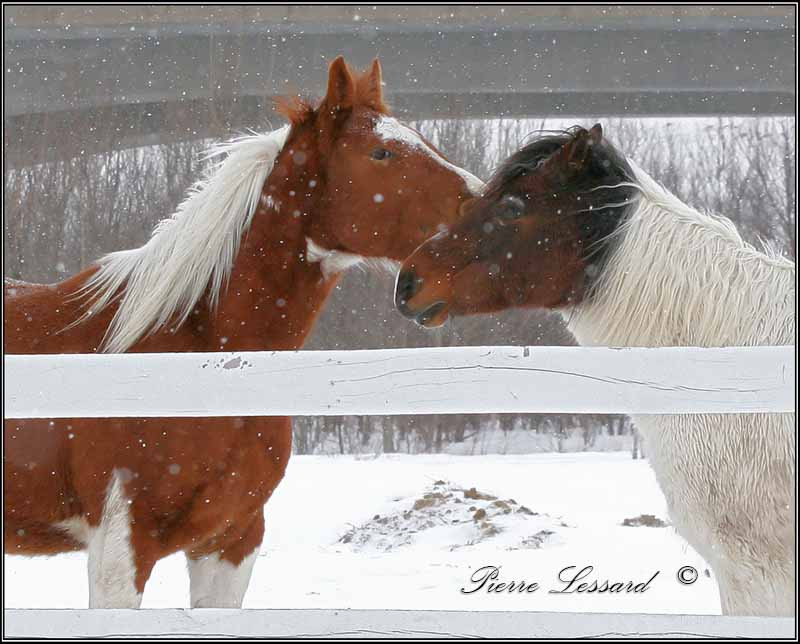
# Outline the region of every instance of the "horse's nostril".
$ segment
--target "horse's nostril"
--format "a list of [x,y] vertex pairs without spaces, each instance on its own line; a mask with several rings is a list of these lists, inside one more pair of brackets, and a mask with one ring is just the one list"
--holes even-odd
[[395,298],[395,302],[398,308],[404,312],[407,310],[406,304],[415,294],[419,289],[423,281],[417,277],[413,269],[407,269],[399,273],[396,284]]

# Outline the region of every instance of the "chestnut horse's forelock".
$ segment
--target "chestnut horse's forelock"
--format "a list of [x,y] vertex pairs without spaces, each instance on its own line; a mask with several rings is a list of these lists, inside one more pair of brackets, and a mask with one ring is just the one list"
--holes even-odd
[[[379,114],[390,115],[391,111],[389,107],[383,100],[382,92],[376,91],[369,74],[354,74],[349,65],[345,64],[345,67],[354,78],[354,101],[358,104],[367,106]],[[275,101],[276,111],[286,117],[292,125],[302,125],[308,123],[318,111],[311,100],[299,95],[277,97]],[[324,109],[324,105],[318,106]]]

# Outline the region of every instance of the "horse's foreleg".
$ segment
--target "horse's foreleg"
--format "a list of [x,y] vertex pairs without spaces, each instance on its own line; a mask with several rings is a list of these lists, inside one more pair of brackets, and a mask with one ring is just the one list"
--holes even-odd
[[212,553],[196,559],[188,558],[188,565],[190,581],[191,608],[240,608],[249,583],[253,567],[258,554],[258,547],[246,556],[237,564],[224,559],[217,553]]
[[[139,608],[143,594],[137,587],[137,570],[136,561],[131,543],[131,517],[129,501],[125,496],[119,473],[115,471],[111,478],[100,523],[97,528],[92,529],[88,539],[89,608]],[[145,580],[149,575],[149,569],[144,576]]]
[[260,510],[244,529],[230,531],[213,546],[213,550],[201,552],[187,552],[187,560],[190,579],[191,608],[240,608],[250,580],[264,532],[263,510]]

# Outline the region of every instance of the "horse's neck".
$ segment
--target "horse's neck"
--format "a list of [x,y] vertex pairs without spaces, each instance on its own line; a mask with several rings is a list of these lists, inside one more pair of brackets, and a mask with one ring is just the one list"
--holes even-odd
[[308,176],[304,174],[295,181],[283,184],[280,196],[270,191],[270,179],[265,186],[262,204],[243,240],[231,272],[230,284],[220,296],[218,310],[207,312],[214,332],[209,336],[210,350],[287,350],[299,348],[310,331],[329,293],[337,281],[335,277],[325,279],[318,263],[306,261],[306,232],[319,208],[317,201],[302,187],[308,184]]
[[670,195],[670,202],[654,201],[643,197],[613,242],[617,246],[610,254],[592,297],[573,312],[566,312],[570,328],[581,344],[621,346],[710,346],[788,344],[792,342],[794,327],[794,263],[766,256],[743,242],[730,222],[700,214]]

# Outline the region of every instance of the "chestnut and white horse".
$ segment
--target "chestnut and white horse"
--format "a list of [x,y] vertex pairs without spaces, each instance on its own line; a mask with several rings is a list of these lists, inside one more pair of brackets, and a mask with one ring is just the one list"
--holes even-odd
[[[300,101],[283,106],[291,124],[272,133],[236,140],[214,153],[223,158],[143,247],[110,254],[68,280],[52,285],[5,283],[5,350],[10,353],[189,352],[298,349],[302,345],[342,269],[369,258],[400,260],[440,227],[455,222],[462,202],[474,195],[482,182],[451,164],[419,134],[391,117],[383,101],[381,73],[377,60],[366,74],[354,76],[341,57],[330,66],[327,94],[316,107]],[[288,418],[234,418],[6,419],[4,430],[4,538],[6,553],[33,555],[87,549],[90,607],[137,607],[155,562],[171,553],[184,551],[188,559],[192,607],[240,607],[264,533],[264,505],[282,478],[291,452],[291,424]]]

